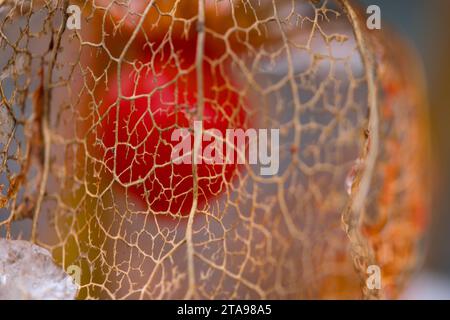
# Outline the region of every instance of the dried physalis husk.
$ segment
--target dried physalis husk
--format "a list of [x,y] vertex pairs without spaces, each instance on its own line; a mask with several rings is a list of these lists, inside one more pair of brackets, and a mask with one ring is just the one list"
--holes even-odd
[[[425,99],[418,64],[410,48],[385,37],[391,30],[366,30],[365,18],[353,1],[190,1],[73,1],[81,10],[81,30],[65,28],[67,1],[32,2],[25,14],[4,10],[0,18],[0,122],[13,116],[12,129],[0,132],[0,184],[8,200],[0,213],[0,236],[22,237],[48,249],[63,268],[75,266],[81,270],[79,299],[144,299],[195,298],[201,299],[268,298],[394,298],[399,295],[411,271],[420,264],[420,240],[425,230],[428,207],[426,172],[427,129],[424,123]],[[179,178],[166,174],[173,164],[148,151],[168,146],[167,129],[154,123],[172,111],[188,110],[182,114],[189,125],[202,116],[200,103],[213,113],[232,120],[244,113],[245,127],[279,130],[279,168],[275,175],[261,176],[261,165],[245,164],[221,183],[193,185],[186,190],[192,205],[189,214],[153,205],[157,201],[170,202],[176,186],[170,185]],[[221,172],[213,172],[202,179],[221,179]],[[118,82],[123,80],[126,93],[118,94]],[[214,186],[214,190],[202,193],[198,186]],[[373,281],[373,270],[381,270],[379,281]],[[197,171],[186,171],[191,182]],[[202,194],[209,194],[207,201],[200,199]],[[153,108],[163,103],[167,108]]]

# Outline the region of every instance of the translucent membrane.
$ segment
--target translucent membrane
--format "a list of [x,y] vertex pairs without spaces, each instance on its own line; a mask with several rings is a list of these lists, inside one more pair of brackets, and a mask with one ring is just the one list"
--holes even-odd
[[[392,298],[398,295],[411,271],[419,264],[419,242],[425,227],[428,208],[426,176],[426,128],[423,122],[425,102],[419,69],[410,49],[393,37],[391,30],[369,32],[365,26],[365,16],[349,1],[127,1],[78,2],[82,16],[81,30],[65,29],[67,1],[34,1],[32,6],[18,6],[15,1],[4,1],[0,9],[0,236],[26,239],[50,250],[58,263],[66,269],[73,265],[82,268],[79,298],[132,298],[155,299],[178,298],[219,299],[248,298]],[[196,171],[188,167],[176,178],[176,169],[154,169],[174,166],[165,155],[172,148],[159,119],[168,116],[171,128],[188,126],[204,117],[207,109],[220,126],[280,130],[278,174],[271,176],[260,176],[261,165],[244,164],[230,169],[215,165]],[[382,272],[381,291],[366,286],[368,266],[377,265]],[[186,193],[176,191],[183,179]],[[174,119],[183,110],[183,121]],[[167,148],[156,152],[155,145]],[[151,175],[152,170],[165,170]]]

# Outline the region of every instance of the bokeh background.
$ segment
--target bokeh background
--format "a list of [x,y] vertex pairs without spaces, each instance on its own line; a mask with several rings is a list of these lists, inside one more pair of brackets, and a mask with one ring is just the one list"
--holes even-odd
[[432,216],[423,269],[415,276],[404,298],[443,299],[450,299],[450,0],[362,0],[364,5],[374,4],[380,6],[383,24],[382,28],[391,26],[405,38],[415,48],[422,61],[428,88],[432,151],[432,163],[429,172],[432,183]]

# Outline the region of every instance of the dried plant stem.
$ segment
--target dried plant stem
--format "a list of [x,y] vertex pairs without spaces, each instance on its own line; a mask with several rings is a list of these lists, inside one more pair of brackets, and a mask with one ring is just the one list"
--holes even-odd
[[[198,183],[197,162],[196,158],[202,142],[201,140],[202,134],[195,136],[192,158],[193,157],[192,165],[193,185],[193,201],[188,220],[186,233],[187,256],[189,287],[186,296],[189,299],[195,297],[195,273],[194,258],[193,229],[193,224],[198,203]],[[199,0],[198,5],[199,9],[197,25],[198,38],[197,39],[196,66],[197,86],[198,102],[196,118],[197,121],[202,121],[204,109],[204,97],[203,64],[203,56],[205,43],[205,5],[204,0]]]
[[350,241],[354,263],[357,270],[361,277],[363,294],[366,299],[378,298],[379,294],[378,290],[369,290],[365,284],[367,266],[375,264],[375,258],[371,247],[367,240],[362,234],[360,230],[363,219],[363,212],[364,206],[370,187],[377,160],[379,147],[379,125],[378,106],[377,89],[375,77],[375,66],[373,58],[373,53],[369,48],[362,30],[361,21],[352,5],[346,0],[341,0],[342,3],[348,15],[363,62],[368,88],[368,101],[370,115],[369,122],[369,136],[370,146],[364,155],[364,159],[365,166],[361,176],[358,180],[358,187],[348,206],[342,216],[342,221],[346,232]]
[[37,226],[42,204],[46,192],[48,177],[49,177],[51,150],[51,131],[50,122],[52,93],[51,84],[53,73],[57,58],[62,37],[66,27],[67,16],[66,11],[69,4],[69,0],[65,0],[63,7],[63,20],[54,41],[48,71],[44,77],[43,89],[44,91],[42,111],[41,132],[43,139],[44,154],[42,178],[40,182],[39,192],[33,217],[31,240],[32,242],[36,242],[37,232]]

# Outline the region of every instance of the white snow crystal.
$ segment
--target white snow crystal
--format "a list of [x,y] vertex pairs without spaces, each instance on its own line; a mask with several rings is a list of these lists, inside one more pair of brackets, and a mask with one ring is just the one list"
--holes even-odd
[[55,264],[49,252],[42,248],[27,241],[17,240],[10,240],[0,239],[0,299],[62,299],[67,300],[76,298],[78,288],[71,277]]

